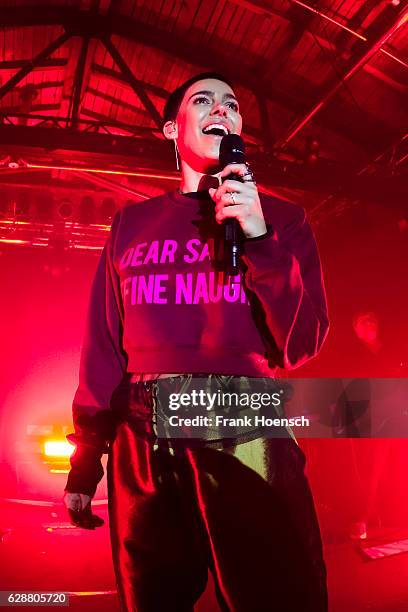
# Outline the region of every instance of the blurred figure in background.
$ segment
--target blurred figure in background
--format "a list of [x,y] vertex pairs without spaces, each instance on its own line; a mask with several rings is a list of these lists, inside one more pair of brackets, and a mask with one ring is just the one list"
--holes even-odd
[[[351,525],[350,536],[355,539],[366,539],[368,524],[378,527],[382,524],[380,506],[380,487],[382,478],[392,470],[391,459],[391,450],[398,442],[392,439],[401,429],[400,417],[404,416],[394,409],[393,400],[397,386],[393,380],[377,383],[374,379],[370,384],[372,398],[368,407],[371,427],[372,438],[351,439],[351,456],[357,493],[355,511],[356,520]],[[385,339],[379,316],[373,310],[361,310],[352,317],[352,327],[357,341],[351,350],[352,370],[354,376],[375,378],[397,378],[406,375],[406,364],[402,355],[403,345],[399,342],[392,343],[389,338]]]

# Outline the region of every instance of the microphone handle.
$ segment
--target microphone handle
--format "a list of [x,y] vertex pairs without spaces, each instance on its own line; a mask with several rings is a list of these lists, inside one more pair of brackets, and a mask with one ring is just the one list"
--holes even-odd
[[228,276],[235,276],[239,274],[239,269],[238,262],[240,253],[239,250],[239,239],[238,239],[240,227],[236,219],[231,218],[225,220],[224,225],[225,258],[225,271]]
[[[224,253],[225,271],[228,276],[235,276],[239,274],[240,239],[242,234],[242,231],[239,222],[234,218],[228,218],[223,222],[224,230]],[[238,179],[236,174],[232,173],[224,178],[223,176],[222,183],[226,180],[238,180],[238,182],[243,182]]]

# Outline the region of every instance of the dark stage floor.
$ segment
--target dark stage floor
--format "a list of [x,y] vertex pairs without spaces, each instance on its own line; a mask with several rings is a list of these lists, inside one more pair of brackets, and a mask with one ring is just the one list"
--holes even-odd
[[[118,611],[110,554],[108,530],[106,526],[94,532],[88,532],[70,527],[66,521],[62,505],[38,506],[24,504],[20,503],[3,502],[0,506],[0,526],[2,530],[2,540],[0,546],[0,590],[26,590],[55,591],[60,590],[87,594],[72,595],[69,609],[89,611],[94,610]],[[351,542],[337,533],[335,542],[332,534],[325,534],[326,559],[328,568],[331,612],[406,612],[408,608],[408,552],[377,560],[367,560],[359,549],[363,546],[408,538],[408,529],[387,529],[383,527],[362,544]],[[214,598],[212,581],[197,607],[198,612],[216,612],[218,608]],[[97,513],[106,518],[106,505],[100,505]]]

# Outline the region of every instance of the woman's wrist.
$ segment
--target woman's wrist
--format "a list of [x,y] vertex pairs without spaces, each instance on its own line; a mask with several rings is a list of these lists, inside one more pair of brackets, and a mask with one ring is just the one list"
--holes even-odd
[[101,461],[102,451],[94,447],[78,444],[73,454],[70,459],[71,469],[68,475],[65,491],[72,493],[81,493],[93,497],[96,491],[97,486],[104,474],[104,472]]

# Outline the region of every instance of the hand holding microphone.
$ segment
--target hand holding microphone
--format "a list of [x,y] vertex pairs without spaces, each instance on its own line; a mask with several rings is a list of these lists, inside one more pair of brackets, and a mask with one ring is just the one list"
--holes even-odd
[[235,134],[230,134],[222,138],[220,146],[220,165],[223,169],[220,175],[223,184],[217,189],[210,189],[209,193],[215,204],[216,222],[225,224],[225,242],[227,253],[227,272],[232,275],[238,274],[239,241],[239,234],[242,232],[246,238],[253,238],[265,234],[267,230],[256,185],[251,172],[245,162],[245,148],[241,137]]

